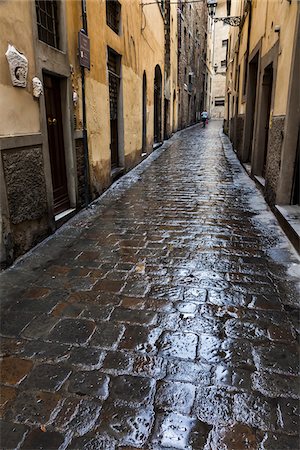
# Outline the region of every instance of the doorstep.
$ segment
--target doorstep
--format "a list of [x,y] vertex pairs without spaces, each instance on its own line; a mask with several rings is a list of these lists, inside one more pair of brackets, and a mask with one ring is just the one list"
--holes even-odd
[[296,249],[299,254],[300,252],[300,205],[275,205],[275,213],[283,229],[292,243]]
[[76,214],[76,208],[70,208],[66,210],[54,216],[54,217],[57,229],[72,217]]
[[154,144],[153,145],[153,150],[155,150],[162,146],[163,145],[163,141],[159,142],[158,142]]
[[111,177],[113,183],[116,179],[117,179],[124,174],[125,170],[124,167],[116,167],[111,170]]

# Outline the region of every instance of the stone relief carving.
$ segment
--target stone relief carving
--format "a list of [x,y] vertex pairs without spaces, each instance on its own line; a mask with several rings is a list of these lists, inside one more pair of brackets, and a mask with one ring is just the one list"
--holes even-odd
[[26,57],[21,53],[12,45],[8,43],[8,48],[5,54],[8,62],[10,71],[11,79],[13,86],[22,87],[26,87],[27,83],[28,65],[28,61]]
[[39,98],[42,94],[43,96],[43,86],[41,81],[38,77],[34,77],[32,80],[33,92],[33,96],[37,98]]

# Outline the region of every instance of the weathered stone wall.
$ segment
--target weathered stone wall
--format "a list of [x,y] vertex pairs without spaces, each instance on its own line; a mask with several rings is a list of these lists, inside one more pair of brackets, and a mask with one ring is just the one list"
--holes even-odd
[[84,207],[85,203],[85,178],[84,169],[85,165],[84,158],[84,154],[83,139],[77,139],[75,142],[76,153],[77,175],[77,189],[78,203],[78,207]]
[[5,151],[2,155],[7,194],[11,223],[16,224],[29,220],[33,220],[40,219],[43,215],[47,213],[47,202],[43,158],[41,148],[22,149]]
[[4,242],[6,249],[7,263],[9,263],[18,256],[25,252],[47,235],[49,231],[47,198],[45,181],[44,166],[42,151],[40,147],[31,148],[15,149],[3,151],[2,156],[3,168],[6,187],[7,201],[9,213],[10,229],[10,233],[5,237]]
[[268,151],[267,156],[266,171],[266,175],[265,196],[269,204],[274,204],[276,200],[276,192],[277,188],[280,169],[281,159],[281,152],[284,133],[284,129],[285,117],[282,116],[278,117],[273,117],[272,125],[269,131]]

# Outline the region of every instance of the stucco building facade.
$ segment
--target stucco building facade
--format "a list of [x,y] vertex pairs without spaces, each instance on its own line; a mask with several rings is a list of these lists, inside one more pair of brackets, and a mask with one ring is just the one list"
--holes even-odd
[[[225,94],[226,77],[227,57],[227,53],[229,30],[230,26],[222,21],[215,22],[214,18],[209,16],[208,21],[208,36],[209,60],[208,62],[211,79],[210,92],[210,101],[208,104],[208,112],[212,118],[224,118]],[[230,9],[226,0],[220,0],[217,2],[215,18],[223,18],[230,15]]]
[[229,59],[227,72],[225,118],[225,129],[228,133],[241,160],[260,184],[270,205],[280,210],[283,205],[288,209],[299,204],[299,138],[300,108],[299,91],[300,67],[299,58],[300,46],[299,25],[300,3],[296,0],[240,1],[232,2],[231,14],[241,17],[241,28],[231,28],[229,40]]
[[207,19],[208,13],[206,1],[193,3],[183,0],[178,2],[178,104],[178,124],[179,128],[184,128],[198,121],[205,105],[205,84],[207,72],[206,65],[207,43]]
[[[119,176],[133,167],[153,150],[153,145],[177,129],[177,8],[168,1],[142,2],[89,0],[44,2],[26,0],[0,3],[0,103],[1,119],[0,123],[1,233],[1,265],[7,265],[50,233],[79,209],[98,196]],[[13,86],[6,52],[10,43],[21,53],[16,56],[22,66],[22,54],[26,59],[28,68],[25,87]],[[43,94],[35,98],[32,81],[36,76],[43,87]],[[79,30],[89,38],[82,37],[82,48],[78,48]],[[78,59],[78,53],[82,59],[89,67],[83,68]],[[26,72],[26,64],[20,69]]]

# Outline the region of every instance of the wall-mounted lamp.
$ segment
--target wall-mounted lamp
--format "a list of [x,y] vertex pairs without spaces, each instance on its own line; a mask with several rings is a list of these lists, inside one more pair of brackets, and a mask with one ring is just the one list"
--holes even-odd
[[213,17],[215,16],[217,4],[217,0],[207,0],[207,4],[209,12],[210,17],[214,18]]
[[214,67],[215,74],[216,72],[217,74],[218,65],[216,62],[213,67]]
[[209,13],[209,15],[214,21],[215,22],[221,21],[230,26],[240,26],[241,22],[241,17],[239,16],[218,17],[216,18],[215,16],[218,3],[217,0],[207,0],[207,4]]

